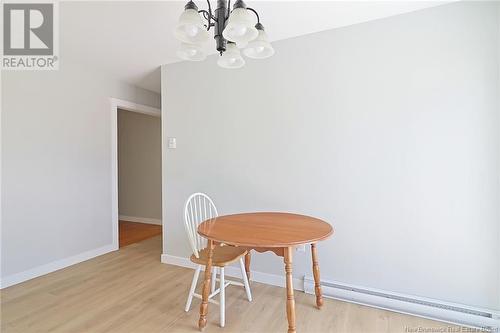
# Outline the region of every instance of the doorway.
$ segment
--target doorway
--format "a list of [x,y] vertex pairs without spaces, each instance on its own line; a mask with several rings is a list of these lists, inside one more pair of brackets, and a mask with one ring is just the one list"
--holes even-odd
[[[120,248],[152,238],[160,238],[160,245],[162,232],[161,173],[162,144],[161,135],[161,111],[157,109],[120,100],[112,99],[112,143],[113,219],[113,234],[115,247]],[[157,250],[161,252],[161,247]]]

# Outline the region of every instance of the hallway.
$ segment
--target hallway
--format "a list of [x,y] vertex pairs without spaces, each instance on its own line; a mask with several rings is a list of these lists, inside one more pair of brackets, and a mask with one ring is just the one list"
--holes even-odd
[[161,225],[141,223],[119,220],[119,248],[148,239],[162,234],[162,227]]

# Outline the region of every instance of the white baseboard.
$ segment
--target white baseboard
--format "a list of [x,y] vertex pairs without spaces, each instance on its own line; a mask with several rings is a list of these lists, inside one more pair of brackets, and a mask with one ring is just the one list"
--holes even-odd
[[[500,313],[497,311],[468,306],[408,295],[332,281],[321,280],[323,296],[344,301],[397,312],[444,322],[448,323],[477,328],[490,328],[497,329],[500,325]],[[257,282],[282,287],[286,286],[284,276],[252,271],[251,280]],[[194,269],[197,265],[193,263],[187,258],[162,254],[160,262]],[[294,289],[314,294],[314,280],[307,276],[303,279],[293,278]],[[241,274],[238,267],[229,267],[225,269],[227,275],[239,278]]]
[[[251,270],[251,279],[249,280],[270,285],[282,287],[285,287],[286,284],[284,276],[260,272]],[[187,258],[169,255],[167,254],[161,254],[161,261],[162,263],[174,265],[188,268],[195,269],[197,265],[193,263]],[[226,275],[237,278],[241,278],[240,267],[230,266],[225,268]],[[302,279],[294,278],[293,281],[294,289],[296,290],[303,291],[303,283]]]
[[118,250],[118,245],[111,244],[102,247],[81,253],[77,255],[59,260],[24,271],[4,277],[0,282],[0,289],[1,289],[26,281],[70,266],[90,259],[113,251]]
[[162,220],[160,219],[149,218],[141,217],[135,217],[131,216],[119,215],[119,220],[142,223],[149,224],[162,225]]
[[[489,309],[484,309],[432,299],[397,293],[389,291],[376,289],[348,284],[335,281],[329,281],[321,280],[322,294],[327,297],[387,310],[459,325],[477,328],[496,329],[500,328],[500,312]],[[304,292],[314,294],[314,278],[305,276],[304,279]]]

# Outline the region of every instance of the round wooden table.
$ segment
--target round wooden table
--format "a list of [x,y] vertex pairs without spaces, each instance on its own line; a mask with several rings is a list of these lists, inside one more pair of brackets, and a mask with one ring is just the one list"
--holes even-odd
[[292,253],[295,246],[306,244],[311,244],[312,266],[315,283],[316,304],[319,309],[323,303],[320,285],[320,274],[316,243],[327,238],[333,234],[333,229],[331,225],[319,219],[307,216],[295,214],[274,212],[262,212],[258,213],[248,213],[222,216],[205,221],[198,226],[198,233],[208,239],[208,247],[209,251],[205,271],[199,322],[200,331],[206,326],[206,318],[208,310],[208,299],[212,276],[212,255],[215,244],[219,243],[248,248],[248,253],[245,258],[245,264],[248,277],[250,278],[250,249],[259,252],[271,251],[284,258],[286,279],[287,299],[286,305],[288,322],[288,333],[296,332],[295,321],[295,307],[292,277]]

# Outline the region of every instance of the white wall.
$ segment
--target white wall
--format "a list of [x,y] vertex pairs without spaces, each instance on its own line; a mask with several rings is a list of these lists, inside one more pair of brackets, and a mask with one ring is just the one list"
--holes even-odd
[[1,277],[4,286],[33,275],[45,272],[110,247],[112,243],[111,200],[111,149],[110,96],[156,107],[160,106],[160,95],[121,83],[100,71],[65,62],[62,55],[59,71],[48,71],[2,72],[2,233],[1,246],[2,250]]
[[161,225],[161,121],[160,117],[147,115],[135,112],[119,110],[118,115],[118,148],[119,212],[120,216],[130,217],[147,218],[147,222],[156,222]]
[[[163,166],[164,184],[164,254],[187,257],[189,250],[182,223],[182,205],[187,196],[194,191],[209,192],[222,213],[265,210],[288,211],[312,215],[330,221],[337,233],[319,246],[322,278],[347,283],[487,308],[500,309],[500,248],[499,244],[500,198],[499,21],[498,3],[460,2],[380,20],[276,42],[276,55],[271,59],[260,61],[248,60],[244,69],[231,71],[218,68],[215,55],[200,63],[177,63],[162,67],[162,96],[164,137],[177,137],[177,150],[167,150]],[[254,270],[276,274],[282,274],[282,260],[269,254],[258,254],[252,262]],[[294,273],[297,278],[310,273],[310,260],[307,254],[296,254]]]
[[[499,291],[497,295],[499,307],[500,307],[500,267],[499,268],[497,273],[498,281],[498,286]],[[498,237],[496,243],[497,243],[499,248],[496,252],[500,252],[500,226],[499,224],[498,229]],[[498,108],[500,108],[500,82],[497,87]],[[500,19],[499,19],[497,23],[498,31],[498,35],[500,39]],[[500,18],[500,9],[500,5],[498,6],[497,7],[497,17]],[[498,69],[498,77],[500,81],[500,64],[499,62]],[[500,41],[498,44],[498,57],[500,57]],[[500,196],[499,194],[498,201],[498,205],[500,208]],[[499,176],[499,183],[500,181],[500,174]],[[500,221],[496,223],[500,224]],[[500,118],[499,116],[499,120],[500,122]],[[500,266],[500,263],[498,265]]]

